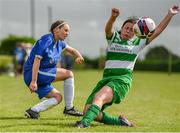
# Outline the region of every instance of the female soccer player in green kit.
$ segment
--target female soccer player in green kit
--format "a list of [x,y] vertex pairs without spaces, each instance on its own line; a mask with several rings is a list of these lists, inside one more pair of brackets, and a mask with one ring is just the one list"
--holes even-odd
[[135,125],[126,118],[127,117],[121,116],[115,117],[107,114],[103,111],[106,107],[110,106],[114,103],[118,104],[122,101],[127,93],[131,87],[132,78],[132,74],[135,62],[140,51],[160,34],[167,26],[175,14],[176,15],[179,11],[179,6],[174,6],[170,8],[167,14],[161,22],[156,28],[154,33],[148,38],[142,38],[134,37],[133,26],[137,20],[129,19],[124,22],[121,28],[120,32],[114,31],[113,33],[112,28],[114,23],[116,19],[120,13],[119,9],[113,8],[111,15],[107,23],[105,28],[106,38],[108,43],[107,50],[107,57],[106,61],[103,75],[103,79],[99,81],[88,98],[85,105],[84,110],[84,115],[81,121],[77,122],[76,125],[77,128],[85,128],[89,127],[93,120],[106,124],[110,125],[127,126],[131,127]]

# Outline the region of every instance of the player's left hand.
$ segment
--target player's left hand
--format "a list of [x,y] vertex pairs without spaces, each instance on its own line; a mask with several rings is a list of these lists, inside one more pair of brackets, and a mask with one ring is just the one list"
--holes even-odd
[[179,11],[179,9],[180,11],[179,6],[175,5],[169,9],[169,13],[173,14],[171,15],[176,15]]
[[82,57],[77,57],[75,60],[75,61],[77,64],[81,64],[84,60],[84,58]]

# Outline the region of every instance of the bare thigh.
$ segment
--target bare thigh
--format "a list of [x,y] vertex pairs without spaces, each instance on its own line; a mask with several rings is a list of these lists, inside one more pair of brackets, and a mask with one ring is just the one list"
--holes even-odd
[[92,103],[100,107],[101,109],[103,105],[111,102],[113,98],[113,91],[109,86],[106,86],[102,87],[102,89],[98,92],[97,92],[93,99],[93,102]]
[[[112,101],[113,97],[113,91],[110,87],[106,86],[105,86],[98,92],[97,92],[93,99],[93,104],[94,104],[100,107],[100,110],[104,104],[109,103]],[[101,110],[95,120],[101,122],[102,120],[102,113]],[[84,115],[86,113],[88,109],[91,105],[92,104],[86,104],[83,111]]]
[[68,79],[68,78],[73,77],[73,75],[72,71],[61,68],[57,68],[56,77],[54,81],[52,82],[59,81],[60,81]]

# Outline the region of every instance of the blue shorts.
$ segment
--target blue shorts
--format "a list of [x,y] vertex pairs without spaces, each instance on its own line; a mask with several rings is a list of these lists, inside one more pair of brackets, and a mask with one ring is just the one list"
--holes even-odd
[[[51,83],[55,80],[56,76],[56,74],[57,68],[47,68],[45,69],[40,69],[38,72],[37,82],[38,88],[36,92],[38,95],[38,96],[40,99],[44,97],[50,92],[53,90],[53,86],[51,86]],[[32,78],[32,70],[28,70],[30,71],[24,71],[24,81],[28,87],[30,85]]]

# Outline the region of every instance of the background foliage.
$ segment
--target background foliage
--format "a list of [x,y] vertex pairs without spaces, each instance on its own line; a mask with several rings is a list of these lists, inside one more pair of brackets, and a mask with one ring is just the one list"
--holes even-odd
[[[171,62],[172,72],[180,72],[180,57],[177,56],[172,53],[165,48],[161,46],[160,46],[150,49],[149,51],[146,55],[145,60],[142,61],[138,60],[135,65],[135,70],[152,71],[168,71],[169,59],[171,56]],[[22,37],[11,35],[10,36],[6,38],[1,41],[0,52],[0,73],[3,71],[8,71],[9,67],[12,62],[13,51],[17,42],[22,42],[29,43],[33,44],[35,41],[35,39],[28,37]],[[85,61],[84,64],[80,65],[78,65],[74,64],[74,69],[103,69],[104,67],[105,56],[98,57],[94,59],[89,58],[85,56],[84,57]],[[7,54],[7,58],[6,56]]]
[[2,41],[1,39],[0,54],[1,55],[13,55],[13,50],[15,49],[16,43],[21,42],[34,44],[35,40],[34,38],[28,37],[23,37],[12,35],[8,36],[8,37],[3,39]]

